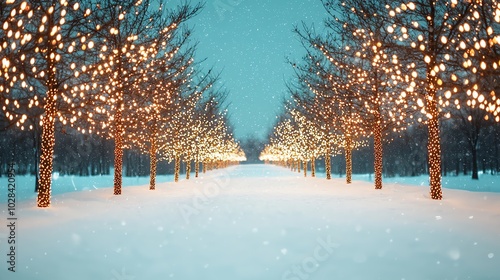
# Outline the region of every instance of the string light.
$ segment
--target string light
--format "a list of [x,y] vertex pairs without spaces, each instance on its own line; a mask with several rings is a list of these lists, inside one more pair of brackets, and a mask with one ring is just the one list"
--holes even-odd
[[[402,41],[410,41],[411,52],[422,59],[424,64],[408,63],[409,69],[414,69],[412,75],[417,81],[410,83],[406,91],[407,94],[414,94],[422,96],[416,100],[422,116],[417,119],[426,123],[428,130],[428,156],[430,184],[430,198],[440,201],[443,197],[441,182],[441,155],[440,130],[439,123],[444,105],[442,97],[446,97],[446,86],[454,84],[452,82],[444,84],[449,80],[453,80],[453,73],[447,72],[448,61],[454,51],[450,43],[458,38],[451,36],[462,28],[458,25],[465,17],[468,11],[464,10],[469,6],[466,2],[462,3],[432,2],[431,5],[409,2],[405,4],[410,10],[404,10],[399,7],[387,7],[391,18],[391,25],[394,30],[394,37]],[[419,24],[409,25],[405,24],[405,19],[411,18]],[[464,29],[470,29],[466,25]]]
[[[461,104],[465,104],[472,109],[479,109],[485,111],[483,118],[485,118],[500,122],[500,102],[499,98],[500,94],[495,86],[497,78],[500,72],[499,67],[500,61],[498,55],[498,51],[500,47],[500,32],[498,31],[500,26],[500,3],[496,0],[490,0],[488,1],[472,1],[469,6],[469,10],[466,19],[459,26],[459,30],[454,48],[460,56],[465,73],[470,78],[465,80],[463,85],[457,85],[465,88],[473,93],[466,96],[455,94],[450,94],[448,99],[454,99],[459,101],[456,107]],[[459,9],[460,5],[455,5],[454,8]],[[454,81],[457,82],[456,75]]]
[[[13,123],[22,130],[26,128],[32,129],[33,125],[26,122],[26,112],[38,114],[44,112],[40,118],[42,130],[40,164],[39,168],[40,172],[37,202],[38,207],[50,207],[51,183],[55,138],[55,125],[58,120],[65,124],[70,117],[76,114],[74,107],[65,105],[77,102],[78,98],[68,98],[68,88],[81,81],[69,79],[78,72],[69,71],[66,66],[71,59],[72,49],[76,46],[81,46],[91,34],[80,32],[83,27],[76,23],[85,16],[81,6],[78,2],[57,1],[52,3],[20,1],[8,1],[5,6],[6,12],[1,24],[2,42],[0,49],[1,64],[0,73],[1,81],[0,92],[5,99],[2,109]],[[85,61],[79,61],[80,66]]]
[[[157,155],[167,154],[172,150],[164,146],[166,137],[163,132],[167,118],[188,119],[189,113],[170,115],[165,118],[159,118],[174,105],[174,91],[182,92],[191,86],[193,48],[187,48],[187,53],[179,53],[181,46],[189,39],[189,32],[176,36],[180,23],[195,15],[202,6],[180,8],[177,14],[171,18],[174,22],[159,31],[154,27],[163,25],[152,21],[164,19],[143,5],[141,1],[134,3],[135,14],[126,12],[128,5],[94,10],[74,1],[62,1],[53,6],[40,9],[20,1],[13,1],[11,17],[1,24],[10,45],[0,45],[1,59],[2,97],[18,84],[32,92],[33,88],[26,81],[26,77],[34,77],[42,81],[48,88],[43,102],[36,96],[20,99],[6,98],[2,108],[11,121],[17,121],[17,126],[22,128],[27,116],[15,113],[26,102],[27,106],[44,106],[45,113],[42,119],[43,134],[42,145],[40,187],[38,203],[40,207],[50,206],[50,182],[52,167],[55,122],[59,121],[64,125],[70,125],[82,133],[93,133],[115,139],[115,165],[114,194],[121,194],[123,149],[135,147],[150,154],[151,160],[150,190],[155,188]],[[198,146],[197,161],[226,161],[219,167],[226,166],[229,161],[241,161],[246,159],[238,144],[231,137],[225,121],[220,120],[216,129],[211,129],[212,123],[202,124],[209,129],[198,135],[198,139],[217,142],[207,151],[212,142],[208,142]],[[63,32],[70,23],[66,18],[77,20],[79,16],[87,18],[88,25],[79,26],[99,33],[103,37],[91,38],[92,32],[80,32],[75,38],[76,29],[69,35]],[[13,65],[9,54],[22,46],[32,46],[34,52],[20,55],[21,65]],[[131,16],[136,17],[138,12],[148,11],[144,28],[137,22],[136,26],[123,24]],[[37,19],[40,23],[35,30],[41,34],[48,34],[48,40],[33,41],[40,36],[24,32],[26,24],[36,24]],[[118,10],[118,17],[104,15]],[[63,82],[58,79],[61,73],[67,74]],[[60,107],[69,108],[69,112],[62,111]],[[64,59],[68,58],[74,59],[69,63]],[[197,99],[192,99],[194,105]],[[184,153],[183,149],[178,158]],[[38,15],[44,11],[48,13]],[[108,27],[105,31],[102,26]]]

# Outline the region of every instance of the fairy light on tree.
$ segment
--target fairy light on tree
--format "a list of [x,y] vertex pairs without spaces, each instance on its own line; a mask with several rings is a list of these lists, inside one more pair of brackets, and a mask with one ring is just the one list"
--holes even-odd
[[[202,108],[196,109],[195,122],[195,126],[193,130],[193,135],[194,141],[193,150],[192,152],[194,161],[195,169],[195,177],[198,178],[200,170],[200,165],[203,160],[206,156],[206,149],[208,146],[207,140],[204,136],[210,129],[207,116]],[[203,102],[200,106],[203,107]]]
[[[498,16],[498,1],[471,1],[464,21],[459,23],[456,39],[448,42],[455,51],[451,53],[450,60],[454,62],[452,74],[446,78],[445,85],[449,85],[445,94],[445,105],[450,107],[450,111],[446,115],[453,123],[457,125],[464,134],[472,163],[472,179],[479,179],[478,164],[478,152],[481,135],[485,128],[494,122],[500,122],[500,103],[497,85],[498,81],[500,58],[498,54],[500,50],[499,37],[500,20]],[[462,8],[456,1],[452,1],[452,8]]]
[[131,16],[128,11],[135,3],[130,2],[121,6],[117,6],[115,9],[111,8],[108,11],[112,17],[117,20],[107,30],[106,38],[99,54],[102,65],[97,66],[97,69],[105,69],[98,71],[97,75],[105,75],[103,81],[109,79],[109,85],[104,85],[104,89],[108,98],[104,100],[109,102],[110,109],[107,113],[111,120],[107,125],[112,131],[115,143],[114,160],[114,195],[121,195],[124,135],[125,133],[123,121],[124,117],[124,111],[126,104],[133,104],[134,100],[131,94],[126,94],[125,89],[130,90],[134,88],[134,82],[133,75],[137,73],[137,66],[145,62],[142,60],[144,56],[139,56],[137,50],[141,43],[147,44],[151,42],[138,42],[139,38],[143,39],[148,37],[144,32],[148,30],[147,25],[149,23],[147,13],[148,7],[144,4],[136,7],[136,16],[143,19],[142,22],[136,22],[132,26]]
[[[213,154],[208,149],[213,148],[214,152],[218,151],[218,146],[214,143],[210,142],[215,138],[220,136],[220,128],[211,117],[204,119],[198,117],[201,113],[207,116],[214,116],[211,107],[206,104],[216,105],[216,102],[212,103],[210,102],[206,103],[202,102],[202,95],[210,89],[217,78],[209,75],[205,75],[197,85],[192,87],[194,91],[179,98],[173,109],[173,117],[163,129],[164,131],[160,139],[160,152],[164,158],[170,161],[174,160],[174,181],[179,182],[181,158],[185,158],[186,162],[190,161],[194,158],[205,161],[214,160],[209,157]],[[203,112],[198,113],[201,105]]]
[[[189,36],[181,36],[183,43],[172,44],[174,49],[170,51],[161,49],[158,55],[158,58],[152,61],[145,75],[148,77],[138,90],[144,98],[137,109],[134,109],[136,113],[126,120],[127,134],[129,136],[126,140],[128,145],[138,147],[142,153],[149,154],[150,158],[150,190],[156,189],[156,171],[158,159],[158,139],[162,131],[168,128],[168,123],[173,119],[173,115],[177,112],[176,108],[177,104],[176,100],[180,99],[181,88],[185,87],[189,78],[193,71],[190,70],[190,66],[193,62],[193,57],[194,48],[190,47],[181,52],[178,52],[180,44],[182,46]],[[171,44],[164,44],[165,47]]]
[[212,129],[211,125],[208,121],[210,116],[206,113],[204,109],[206,104],[204,100],[201,100],[197,105],[196,109],[192,118],[192,128],[188,148],[189,160],[194,162],[195,173],[195,177],[198,178],[200,171],[200,165],[203,160],[206,156],[207,151],[206,150],[208,146],[207,139],[205,136]]
[[177,98],[171,111],[172,116],[168,123],[166,123],[161,134],[160,133],[158,141],[159,145],[159,152],[161,157],[169,161],[174,161],[174,181],[179,182],[181,158],[185,151],[185,146],[184,142],[188,136],[188,128],[186,124],[190,116],[194,111],[194,107],[200,96],[199,95]]
[[[325,80],[323,80],[321,75],[315,75],[318,77],[304,77],[308,82],[308,89],[315,95],[311,97],[305,96],[305,99],[300,100],[298,96],[294,98],[299,101],[300,106],[306,109],[313,116],[313,120],[320,132],[322,138],[323,153],[325,164],[326,179],[331,180],[331,156],[341,154],[342,137],[339,133],[339,119],[337,116],[335,95],[330,94],[324,91],[329,87],[325,85]],[[315,82],[312,81],[318,78],[321,79]],[[314,87],[315,83],[320,86]],[[317,65],[318,62],[312,64]]]
[[311,174],[314,178],[315,175],[314,162],[324,149],[322,141],[324,138],[320,130],[317,129],[313,121],[309,120],[303,113],[296,109],[291,109],[290,114],[298,130],[299,138],[297,139],[299,144],[302,148],[300,151],[301,156],[300,157],[304,164],[304,176],[307,176],[307,164],[310,160],[311,164]]
[[294,144],[294,134],[296,134],[289,118],[280,120],[273,130],[273,138],[270,139],[270,144],[266,146],[263,152],[261,153],[260,158],[265,160],[274,161],[279,161],[288,162],[291,166],[294,166],[296,162],[296,148]]
[[215,133],[215,138],[226,133],[221,130],[223,128],[217,124],[225,125],[225,113],[220,107],[228,94],[219,88],[212,86],[219,81],[219,75],[212,75],[210,69],[207,74],[203,75],[195,87],[199,93],[196,104],[190,106],[191,110],[190,117],[185,119],[185,126],[188,128],[186,136],[182,139],[183,145],[184,160],[186,164],[186,177],[188,179],[192,161],[195,165],[195,176],[199,176],[199,163],[208,160],[207,150],[209,147],[216,148],[215,144],[209,142],[214,139],[210,136]]
[[[93,79],[99,82],[93,101],[95,110],[89,117],[97,130],[109,137],[113,137],[115,142],[114,179],[114,195],[121,195],[122,182],[123,150],[134,136],[133,132],[129,133],[139,108],[144,107],[155,91],[146,92],[141,89],[147,81],[154,78],[154,68],[152,61],[174,56],[178,49],[177,41],[173,40],[181,24],[198,13],[202,5],[192,7],[186,3],[164,16],[162,6],[155,10],[150,7],[150,1],[127,1],[118,6],[109,0],[99,12],[106,18],[113,18],[113,22],[107,25],[102,33],[103,37],[96,46],[100,50],[96,54],[96,62],[91,68]],[[159,109],[152,105],[153,111]],[[148,152],[154,153],[154,148]],[[127,135],[128,139],[123,138]]]
[[[288,167],[293,171],[299,172],[303,171],[305,177],[307,174],[307,162],[311,160],[311,169],[314,173],[314,160],[320,155],[325,153],[326,145],[333,144],[330,142],[331,137],[325,135],[325,130],[321,126],[312,113],[315,109],[308,95],[301,96],[296,92],[292,94],[295,100],[285,103],[286,113],[280,117],[280,120],[274,128],[273,137],[269,140],[270,144],[265,147],[259,158],[264,161],[269,162]],[[331,149],[340,150],[341,141],[339,136],[336,140],[337,146],[328,148]],[[301,164],[303,165],[301,170]]]
[[323,109],[317,101],[319,101],[304,81],[308,78],[302,76],[304,71],[301,66],[294,65],[296,69],[297,84],[289,84],[288,88],[293,100],[292,107],[288,109],[298,126],[299,131],[302,135],[304,143],[304,157],[311,161],[311,176],[315,177],[315,162],[318,157],[324,156],[325,158],[327,173],[327,180],[330,176],[328,162],[330,159],[332,146],[329,141],[330,137],[329,129],[332,122],[321,118],[325,114],[321,114]]
[[[346,103],[341,100],[343,95],[348,91],[339,91],[336,83],[336,79],[341,79],[339,74],[335,74],[338,69],[336,70],[330,66],[331,62],[326,60],[322,54],[316,55],[308,49],[308,55],[304,58],[305,64],[292,64],[296,70],[297,84],[289,86],[294,101],[300,109],[305,114],[317,131],[314,134],[318,141],[317,145],[321,146],[321,155],[325,157],[326,178],[331,180],[331,156],[341,152],[341,147],[344,143],[344,133],[346,128],[342,116],[347,108],[342,106]],[[350,153],[350,149],[347,149],[347,153],[343,153],[347,156],[347,163],[352,162],[348,160]],[[306,38],[299,30],[295,31],[304,39]],[[350,178],[350,172],[346,178]]]
[[[52,165],[55,140],[55,127],[56,121],[60,121],[63,125],[67,124],[68,116],[76,115],[75,106],[65,106],[82,98],[68,95],[70,87],[81,82],[77,79],[72,79],[75,72],[67,67],[70,62],[77,64],[81,67],[85,65],[84,52],[92,47],[90,39],[93,35],[87,31],[88,23],[87,18],[95,4],[90,1],[85,2],[86,7],[78,1],[69,1],[68,0],[43,2],[11,1],[2,7],[9,11],[9,16],[2,19],[2,32],[8,36],[2,37],[0,49],[2,67],[0,74],[3,80],[0,87],[0,93],[6,98],[2,108],[11,121],[17,120],[17,125],[23,129],[26,121],[26,115],[14,112],[22,105],[26,106],[25,110],[33,111],[37,108],[43,108],[41,123],[42,130],[39,186],[37,203],[38,207],[50,207]],[[25,101],[19,103],[19,98]]]
[[374,153],[375,189],[382,189],[383,147],[383,138],[391,132],[405,129],[410,118],[407,114],[409,107],[405,99],[405,95],[399,94],[405,89],[400,85],[404,81],[411,81],[412,77],[406,74],[401,68],[397,53],[393,51],[394,41],[390,36],[391,30],[386,30],[386,21],[384,17],[385,7],[380,1],[370,0],[366,1],[356,0],[343,1],[341,5],[337,5],[335,0],[325,0],[324,3],[330,17],[326,23],[331,32],[341,34],[344,42],[343,53],[349,58],[340,60],[330,50],[335,52],[335,48],[329,40],[307,36],[311,44],[320,50],[329,62],[334,63],[348,64],[350,69],[352,82],[350,85],[362,106],[356,107],[366,131],[373,135]]
[[412,75],[419,82],[408,86],[408,91],[419,94],[418,104],[425,116],[421,119],[426,123],[428,130],[428,154],[430,185],[430,197],[437,200],[443,199],[441,181],[441,150],[439,122],[441,118],[442,100],[445,90],[444,82],[449,75],[446,70],[452,50],[449,43],[457,39],[460,24],[465,20],[471,4],[463,1],[439,2],[438,1],[412,1],[414,2],[402,1],[394,4],[398,6],[387,6],[389,17],[389,23],[387,28],[393,30],[393,37],[402,42],[408,42],[405,46],[406,56],[419,59],[406,63],[413,66]]
[[[325,110],[315,104],[320,98],[332,96],[328,103],[339,109],[331,119],[339,123],[332,130],[344,138],[343,146],[349,150],[351,133],[359,130],[349,128],[367,126],[374,136],[375,174],[376,188],[381,187],[383,146],[381,140],[387,132],[401,130],[415,119],[426,124],[428,128],[428,162],[430,177],[431,199],[442,199],[441,180],[441,151],[439,122],[445,117],[450,118],[465,113],[463,120],[474,125],[473,131],[479,131],[478,121],[498,120],[500,101],[495,87],[500,63],[498,56],[499,39],[500,7],[496,1],[446,1],[442,2],[428,1],[397,1],[383,7],[378,1],[367,1],[349,0],[343,1],[323,0],[324,4],[332,19],[326,25],[334,32],[324,41],[303,24],[303,32],[295,30],[304,41],[320,52],[332,65],[329,70],[309,47],[306,60],[313,60],[304,66],[299,66],[299,84],[303,82],[316,97],[312,98],[306,95],[302,87],[298,87],[293,98],[315,123],[319,123]],[[292,169],[298,166],[295,159],[300,158],[300,150],[292,152],[293,145],[299,142],[292,132],[288,133],[286,127],[299,128],[285,118],[275,128],[273,136],[260,157],[267,161],[290,162],[285,155],[295,153]],[[478,135],[471,134],[467,136],[472,142]],[[457,111],[446,111],[455,106]],[[483,109],[486,113],[475,114]]]
[[150,190],[155,190],[156,186],[156,176],[158,157],[158,139],[165,122],[168,122],[172,117],[171,109],[174,104],[172,100],[174,98],[173,93],[174,92],[172,84],[163,85],[162,80],[157,80],[153,89],[145,88],[152,96],[152,102],[147,106],[137,108],[135,118],[128,119],[126,125],[129,128],[127,133],[130,137],[126,138],[127,142],[127,146],[134,147],[138,147],[142,153],[149,154],[150,158]]
[[[210,159],[210,147],[215,148],[214,139],[220,133],[222,133],[223,129],[221,125],[225,123],[217,120],[221,117],[220,113],[221,109],[220,106],[227,94],[219,89],[214,89],[211,87],[205,87],[206,94],[204,98],[201,98],[196,106],[194,113],[192,117],[193,121],[190,135],[191,143],[187,145],[188,147],[189,160],[193,160],[195,165],[195,176],[198,177],[200,162],[205,166]],[[213,77],[215,78],[208,84],[213,85],[219,77]]]
[[[152,155],[161,144],[157,140],[165,127],[163,113],[171,110],[175,93],[183,92],[182,87],[189,88],[190,79],[185,74],[192,61],[193,48],[184,49],[180,59],[178,53],[190,34],[189,30],[176,37],[176,31],[183,22],[198,13],[202,5],[193,6],[184,4],[162,17],[163,7],[156,11],[150,8],[149,1],[122,1],[118,7],[113,1],[100,1],[97,9],[93,10],[90,1],[86,7],[74,1],[64,1],[54,1],[53,6],[46,3],[27,4],[27,2],[15,1],[6,6],[11,9],[7,17],[2,17],[2,33],[7,35],[1,39],[1,85],[0,92],[5,99],[2,109],[11,121],[16,121],[22,130],[28,114],[19,114],[25,103],[18,101],[12,93],[22,89],[33,91],[33,84],[38,83],[47,88],[44,94],[25,98],[27,108],[44,106],[45,113],[42,120],[43,130],[43,153],[41,157],[41,182],[48,182],[41,185],[39,196],[39,206],[45,207],[50,205],[50,182],[54,140],[54,128],[56,121],[76,128],[82,133],[95,133],[115,138],[115,194],[121,194],[121,167],[124,148],[137,146],[145,148],[140,142],[150,142],[148,152]],[[246,159],[239,146],[233,139],[225,122],[224,114],[218,114],[215,123],[204,124],[206,131],[196,136],[200,139],[207,139],[196,154],[198,160],[217,161],[218,167],[227,166],[229,161]],[[177,112],[170,115],[173,120],[189,119],[197,101],[191,97],[186,99],[191,109]],[[198,125],[184,123],[181,134],[185,136],[191,136],[189,131]],[[152,156],[151,188],[155,185],[155,156]],[[37,33],[23,33],[27,24],[34,26]],[[183,141],[181,152],[188,151],[189,141]],[[151,121],[158,122],[139,133],[141,127],[148,127]],[[16,60],[13,54],[23,54]],[[101,36],[95,38],[90,35],[97,33]],[[202,95],[197,86],[196,95]],[[69,111],[62,111],[61,106]]]
[[[458,39],[453,42],[456,50],[456,54],[461,55],[457,59],[462,67],[461,71],[456,71],[468,77],[458,87],[468,89],[466,100],[462,99],[460,103],[467,103],[467,106],[478,108],[487,112],[486,118],[492,118],[495,122],[500,122],[500,94],[497,85],[500,72],[500,3],[496,0],[484,0],[482,1],[471,1],[469,10],[466,20],[459,25]],[[452,1],[453,7],[460,8],[460,5],[456,1]]]
[[[406,113],[408,108],[407,104],[400,94],[401,90],[399,85],[405,78],[398,64],[398,59],[396,55],[388,55],[386,49],[381,42],[376,39],[381,37],[381,35],[363,29],[353,32],[354,38],[359,40],[359,44],[355,44],[350,48],[355,52],[354,56],[360,59],[358,66],[359,71],[357,74],[359,98],[364,102],[364,106],[360,110],[361,118],[367,130],[373,134],[374,144],[374,165],[375,189],[382,189],[383,147],[383,136],[390,132],[405,129],[407,124],[407,118]],[[375,32],[381,31],[375,26]]]
[[346,167],[346,181],[349,185],[352,181],[352,151],[360,147],[362,139],[366,136],[367,132],[362,124],[362,115],[360,112],[362,105],[360,104],[359,91],[356,86],[358,82],[357,79],[357,69],[348,63],[346,56],[343,51],[343,47],[330,46],[331,50],[327,50],[325,46],[315,45],[314,47],[321,51],[327,58],[330,63],[329,67],[317,73],[321,73],[323,82],[315,85],[311,83],[310,86],[315,87],[313,92],[323,94],[331,100],[330,106],[332,114],[330,116],[334,121],[333,131],[340,136],[339,140],[344,151]]

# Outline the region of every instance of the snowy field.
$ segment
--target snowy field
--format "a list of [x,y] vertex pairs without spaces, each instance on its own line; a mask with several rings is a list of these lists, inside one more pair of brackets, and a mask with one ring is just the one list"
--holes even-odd
[[[73,175],[61,176],[57,173],[54,173],[52,183],[52,194],[54,195],[72,192],[92,192],[92,191],[104,188],[113,188],[113,175],[91,176],[82,177]],[[34,176],[16,176],[17,193],[15,198],[20,201],[29,200],[36,200],[37,195],[34,191],[36,180]],[[149,177],[123,177],[123,187],[136,186],[149,184]],[[157,183],[173,181],[174,177],[173,175],[161,175],[157,177]],[[4,187],[7,183],[7,178],[1,176],[0,178],[1,187]],[[1,199],[4,194],[0,194]]]
[[[100,189],[113,187],[113,175],[93,176],[81,177],[72,175],[60,176],[57,172],[53,176],[52,194],[54,195],[72,192],[91,192]],[[500,193],[500,176],[485,174],[480,174],[480,180],[472,180],[470,175],[464,176],[447,176],[442,178],[442,183],[444,188],[473,191],[476,192],[496,192]],[[16,176],[17,191],[16,198],[18,201],[31,200],[36,200],[37,193],[34,192],[35,176]],[[423,175],[414,177],[403,177],[383,178],[384,183],[392,183],[400,185],[408,185],[421,186],[428,189],[429,179],[428,175]],[[146,185],[149,184],[149,177],[123,177],[123,186],[125,187]],[[374,178],[372,174],[353,174],[353,180],[372,182]],[[161,175],[157,177],[157,183],[168,182],[173,182],[174,178],[173,175]],[[7,178],[0,176],[0,183],[4,182],[0,187],[5,186]],[[317,178],[325,178],[324,172],[317,172]],[[332,178],[346,178],[344,173],[341,177],[337,174],[332,174]],[[2,195],[0,192],[0,204],[6,199],[2,199]],[[185,178],[185,174],[181,174],[181,178]],[[190,176],[194,178],[194,171]],[[310,176],[310,170],[307,175]]]
[[[470,175],[461,175],[457,176],[451,175],[442,177],[442,186],[449,189],[464,190],[476,192],[496,192],[500,193],[500,176],[496,175],[486,174],[479,173],[479,180],[472,180]],[[392,183],[404,185],[413,185],[428,188],[429,184],[429,175],[420,175],[422,176],[408,177],[401,177],[383,178],[384,183]],[[353,175],[353,180],[360,180],[373,182],[373,175],[358,175]]]
[[[7,271],[7,206],[5,202],[6,177],[0,178],[0,211],[1,215],[0,238],[0,279],[51,279],[145,280],[166,279],[287,279],[294,280],[395,279],[399,280],[446,279],[500,279],[500,193],[444,189],[444,201],[429,200],[428,188],[400,182],[385,184],[382,191],[373,190],[373,184],[362,180],[346,185],[343,178],[335,178],[330,181],[320,178],[305,178],[280,167],[260,165],[243,165],[206,173],[200,178],[174,184],[169,177],[160,178],[157,191],[148,191],[147,178],[132,178],[138,186],[125,187],[121,196],[112,196],[112,190],[94,178],[74,178],[66,189],[83,191],[62,192],[63,187],[57,188],[58,180],[69,180],[61,177],[56,180],[52,208],[38,209],[28,191],[16,208],[17,223],[16,242],[16,273]],[[482,177],[480,182],[490,183]]]

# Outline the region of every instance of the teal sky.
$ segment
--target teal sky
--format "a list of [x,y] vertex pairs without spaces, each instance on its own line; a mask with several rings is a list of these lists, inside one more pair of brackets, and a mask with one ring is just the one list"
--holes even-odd
[[309,24],[314,23],[316,27],[321,27],[326,14],[320,0],[206,0],[205,8],[198,16],[188,22],[189,26],[194,27],[194,38],[199,41],[197,55],[198,59],[207,58],[203,68],[213,66],[216,72],[222,71],[221,81],[229,92],[228,98],[230,119],[235,131],[235,138],[242,139],[253,135],[264,139],[274,124],[277,115],[281,110],[281,102],[283,97],[287,95],[285,83],[293,77],[293,70],[286,61],[287,57],[297,60],[304,56],[304,51],[297,37],[292,31],[294,25],[304,21]]

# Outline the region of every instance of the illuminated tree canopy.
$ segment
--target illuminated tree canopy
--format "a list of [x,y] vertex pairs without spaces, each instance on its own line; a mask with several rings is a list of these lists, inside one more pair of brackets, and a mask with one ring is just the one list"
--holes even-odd
[[[309,125],[317,127],[316,137],[323,138],[327,135],[335,135],[336,144],[324,146],[327,151],[329,147],[342,148],[346,156],[347,178],[349,183],[350,153],[353,141],[373,136],[374,154],[375,188],[382,189],[383,141],[391,141],[393,133],[403,131],[416,123],[423,123],[428,130],[427,152],[430,187],[430,197],[437,200],[442,199],[441,181],[441,123],[449,119],[458,120],[468,140],[473,162],[473,178],[477,179],[477,146],[480,131],[492,120],[499,122],[500,103],[498,89],[500,4],[495,1],[434,1],[428,0],[408,1],[322,0],[329,17],[325,21],[325,32],[317,32],[314,27],[303,24],[294,30],[302,41],[307,54],[304,58],[304,63],[295,63],[297,83],[290,85],[294,106],[286,113],[300,112],[311,121]],[[285,121],[278,122],[268,145],[260,157],[265,160],[285,162],[291,158],[298,160],[309,147],[294,139],[299,139],[301,126],[291,117],[285,117]],[[330,164],[325,157],[327,178],[330,178]]]
[[[191,43],[191,30],[183,24],[199,13],[203,6],[186,3],[167,9],[160,3],[148,0],[56,1],[22,1],[13,0],[1,2],[0,13],[1,25],[0,54],[0,90],[2,113],[7,121],[20,129],[34,129],[32,118],[39,116],[42,131],[38,207],[50,207],[51,180],[56,128],[72,127],[81,133],[90,133],[113,139],[115,145],[114,176],[114,194],[121,195],[123,150],[127,148],[137,148],[151,157],[151,189],[155,188],[156,165],[157,155],[165,158],[185,156],[190,159],[214,163],[245,160],[244,156],[237,142],[232,138],[228,124],[221,112],[216,119],[194,119],[198,105],[216,80],[209,77],[202,78],[194,57],[196,44]],[[193,144],[194,139],[213,141],[208,144]],[[205,121],[209,123],[208,128],[200,132],[199,127],[205,125]],[[196,152],[189,151],[192,146],[198,146]]]

